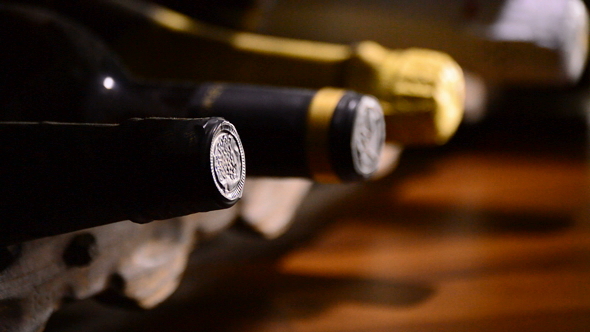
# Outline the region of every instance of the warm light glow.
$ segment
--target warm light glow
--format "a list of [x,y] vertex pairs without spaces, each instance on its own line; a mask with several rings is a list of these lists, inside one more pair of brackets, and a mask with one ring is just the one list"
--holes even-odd
[[111,89],[114,87],[115,83],[114,79],[111,77],[106,77],[103,81],[103,85],[105,88],[110,90]]
[[152,8],[151,17],[161,24],[171,29],[176,30],[183,31],[191,28],[193,24],[190,18],[186,16],[171,10],[161,7],[155,6]]

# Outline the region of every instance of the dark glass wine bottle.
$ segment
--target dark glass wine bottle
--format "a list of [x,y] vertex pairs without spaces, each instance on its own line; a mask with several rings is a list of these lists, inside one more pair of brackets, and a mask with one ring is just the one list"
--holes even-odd
[[31,7],[4,6],[0,11],[0,43],[3,49],[1,54],[0,89],[0,121],[54,121],[106,123],[119,122],[132,117],[178,117],[183,118],[221,116],[233,123],[239,132],[249,159],[248,171],[250,175],[292,177],[310,177],[322,182],[351,181],[368,178],[376,169],[385,134],[382,109],[375,98],[350,91],[331,89],[310,90],[228,84],[193,84],[144,82],[131,77],[104,44],[96,37],[79,25],[49,11]]
[[46,122],[0,122],[0,216],[0,245],[58,234],[124,220],[130,220],[141,223],[231,207],[238,201],[242,194],[245,178],[245,158],[239,136],[231,122],[218,118],[182,119],[151,118],[126,120],[120,124],[89,124]]

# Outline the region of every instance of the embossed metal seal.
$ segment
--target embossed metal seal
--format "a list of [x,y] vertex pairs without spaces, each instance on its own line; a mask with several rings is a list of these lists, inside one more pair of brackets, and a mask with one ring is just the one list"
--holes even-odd
[[215,135],[212,140],[210,151],[210,164],[215,184],[221,194],[229,200],[238,200],[242,195],[244,185],[246,172],[245,155],[241,141],[235,128],[230,122],[224,121],[219,127]]
[[353,157],[354,166],[358,173],[368,176],[377,170],[381,152],[385,139],[385,122],[383,112],[376,98],[368,96],[363,96],[359,102],[357,109],[357,114],[354,122],[353,131],[351,139],[351,149]]

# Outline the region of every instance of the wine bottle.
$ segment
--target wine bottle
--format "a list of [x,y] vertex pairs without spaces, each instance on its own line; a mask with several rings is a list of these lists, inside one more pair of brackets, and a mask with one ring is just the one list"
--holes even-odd
[[101,36],[121,57],[132,73],[142,77],[181,80],[187,79],[199,82],[221,81],[289,86],[308,88],[339,87],[373,95],[380,100],[386,119],[387,141],[409,145],[440,144],[448,140],[456,130],[462,118],[464,98],[464,82],[462,70],[453,59],[444,53],[422,49],[390,50],[376,43],[368,41],[358,43],[353,46],[282,38],[236,31],[202,23],[163,7],[151,3],[128,0],[94,0],[88,1],[28,0],[37,3],[42,3],[82,22]]
[[491,84],[510,85],[560,85],[576,83],[583,71],[587,58],[589,33],[587,8],[582,0],[507,0],[497,1],[475,0],[454,0],[441,2],[437,0],[402,0],[392,1],[370,0],[361,2],[350,0],[275,0],[272,7],[266,8],[256,31],[294,38],[305,38],[333,42],[348,42],[365,39],[374,40],[388,47],[425,47],[449,53],[465,69],[477,73]]
[[181,119],[152,118],[127,120],[118,125],[45,122],[1,122],[0,127],[0,190],[1,203],[0,243],[5,244],[58,234],[124,220],[130,220],[141,223],[231,207],[242,195],[245,178],[245,158],[239,135],[232,124],[219,118]]
[[5,87],[0,93],[1,121],[59,121],[104,123],[117,122],[134,117],[174,117],[187,118],[221,116],[233,123],[239,132],[249,157],[249,174],[262,176],[307,177],[323,182],[355,181],[369,178],[376,169],[385,134],[383,111],[375,98],[354,92],[327,88],[318,90],[282,88],[231,84],[193,84],[146,82],[132,78],[104,44],[89,32],[78,25],[45,10],[8,7],[0,11],[0,40],[4,50],[0,56],[3,69],[0,75],[0,85]]

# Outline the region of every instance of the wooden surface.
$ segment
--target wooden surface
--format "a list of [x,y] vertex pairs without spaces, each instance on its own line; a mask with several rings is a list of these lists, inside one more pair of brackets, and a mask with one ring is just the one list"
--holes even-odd
[[[232,249],[234,259],[192,257],[198,266],[188,270],[179,291],[159,308],[143,313],[103,308],[89,302],[74,306],[50,322],[48,331],[84,331],[181,331],[276,332],[489,331],[588,331],[590,327],[590,176],[584,140],[557,140],[551,135],[528,142],[517,135],[510,144],[500,144],[501,133],[489,128],[485,136],[462,136],[463,143],[429,151],[409,152],[403,155],[398,170],[391,176],[378,182],[356,188],[339,206],[323,214],[330,222],[291,250],[277,260],[272,254],[270,260],[249,257],[240,250]],[[221,253],[213,240],[211,252]]]

